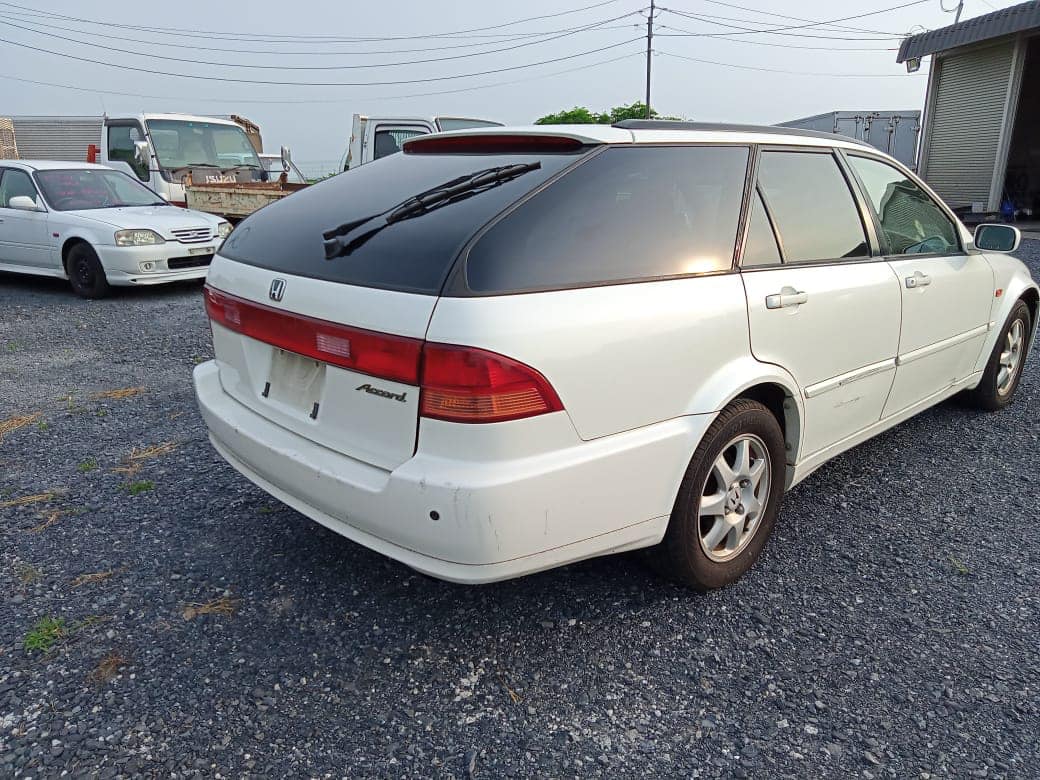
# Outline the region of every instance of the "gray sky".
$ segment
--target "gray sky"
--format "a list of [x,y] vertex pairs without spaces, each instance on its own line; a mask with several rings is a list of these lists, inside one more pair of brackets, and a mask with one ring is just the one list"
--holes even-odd
[[[352,113],[403,115],[451,114],[491,118],[510,123],[527,123],[545,114],[580,104],[598,110],[643,99],[645,40],[615,45],[645,35],[645,16],[625,15],[643,8],[643,0],[616,0],[578,12],[489,30],[452,37],[353,42],[315,40],[313,36],[376,37],[449,34],[592,5],[596,0],[539,0],[506,4],[461,0],[452,3],[399,0],[393,3],[348,3],[323,0],[224,2],[217,0],[179,0],[175,3],[129,1],[17,0],[37,14],[0,4],[0,38],[108,63],[200,76],[288,82],[334,82],[411,81],[500,69],[565,57],[565,61],[483,75],[419,83],[373,86],[295,86],[206,81],[118,69],[0,43],[0,74],[99,91],[77,91],[0,79],[0,115],[161,111],[244,115],[260,124],[267,150],[290,144],[298,161],[336,160],[345,149]],[[784,35],[680,36],[675,33],[738,33],[740,28],[783,27],[801,23],[732,7],[739,6],[814,20],[838,19],[904,3],[910,0],[864,0],[860,2],[737,0],[662,0],[656,27],[652,104],[660,112],[699,120],[772,123],[833,110],[913,109],[922,107],[927,66],[916,76],[895,63],[897,41],[850,30],[807,28],[786,31],[826,37]],[[940,0],[932,0],[906,8],[847,21],[843,25],[894,34],[952,24],[954,14],[942,12]],[[405,66],[332,70],[291,70],[287,67],[365,65],[473,54],[522,44],[510,51]],[[39,11],[140,27],[188,29],[212,37],[134,30],[40,16]],[[1004,0],[966,0],[963,19],[1015,4]],[[279,67],[264,69],[199,64],[200,60]],[[245,35],[301,39],[287,42],[233,39]],[[190,61],[181,62],[125,53],[128,49]],[[51,36],[62,36],[112,47],[104,49]],[[545,33],[556,40],[517,37],[526,33]],[[604,29],[564,32],[601,22]],[[814,75],[757,71],[749,68],[807,72]],[[287,104],[271,102],[307,100],[328,102]],[[100,89],[150,97],[103,94]],[[677,55],[729,65],[681,60]],[[873,77],[842,77],[835,74],[869,74]]]

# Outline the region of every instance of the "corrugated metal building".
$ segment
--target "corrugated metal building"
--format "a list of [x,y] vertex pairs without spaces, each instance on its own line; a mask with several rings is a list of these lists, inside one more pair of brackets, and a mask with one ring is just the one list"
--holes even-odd
[[60,124],[54,122],[55,117],[13,116],[12,120],[19,159],[31,160],[53,160],[86,161],[88,145],[100,143],[103,117],[99,116],[63,117]]
[[953,208],[966,211],[997,211],[1007,199],[1021,212],[1040,216],[1040,0],[1035,0],[904,39],[896,61],[919,65],[920,58],[932,57],[918,160],[919,172]]
[[909,167],[914,167],[920,129],[921,111],[835,111],[780,123],[779,126],[814,130],[842,135],[863,141],[893,156]]

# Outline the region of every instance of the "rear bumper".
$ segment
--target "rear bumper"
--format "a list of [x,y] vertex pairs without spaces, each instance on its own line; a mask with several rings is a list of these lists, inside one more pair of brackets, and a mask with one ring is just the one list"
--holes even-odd
[[588,442],[564,450],[516,459],[476,463],[419,453],[393,471],[383,470],[330,450],[265,419],[222,391],[217,365],[212,360],[195,368],[194,379],[198,402],[215,448],[237,470],[271,495],[337,533],[431,576],[462,583],[481,583],[511,578],[586,558],[655,544],[662,538],[688,458],[715,415],[695,415]]

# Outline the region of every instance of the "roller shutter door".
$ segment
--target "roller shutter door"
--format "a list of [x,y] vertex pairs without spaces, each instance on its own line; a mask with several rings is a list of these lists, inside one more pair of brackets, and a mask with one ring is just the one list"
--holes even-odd
[[1001,135],[1008,88],[1011,77],[1014,42],[1008,43],[944,57],[938,61],[939,72],[935,90],[932,116],[929,120],[929,141],[922,170],[927,181],[952,207],[970,206],[974,202],[988,204]]
[[90,144],[100,144],[101,140],[102,121],[101,117],[13,117],[13,122],[18,152],[21,159],[30,160],[52,160],[85,162],[87,157],[87,149]]

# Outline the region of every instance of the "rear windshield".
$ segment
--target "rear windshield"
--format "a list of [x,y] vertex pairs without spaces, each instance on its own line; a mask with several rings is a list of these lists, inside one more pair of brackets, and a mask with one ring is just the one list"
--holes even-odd
[[[434,154],[396,154],[347,171],[270,204],[239,224],[220,251],[222,255],[240,262],[281,272],[345,284],[438,295],[459,251],[480,228],[509,205],[576,160],[583,152],[572,153]],[[540,167],[456,201],[411,218],[392,223],[354,247],[350,253],[327,260],[323,234],[342,225],[383,213],[420,193],[489,168],[537,163]]]

